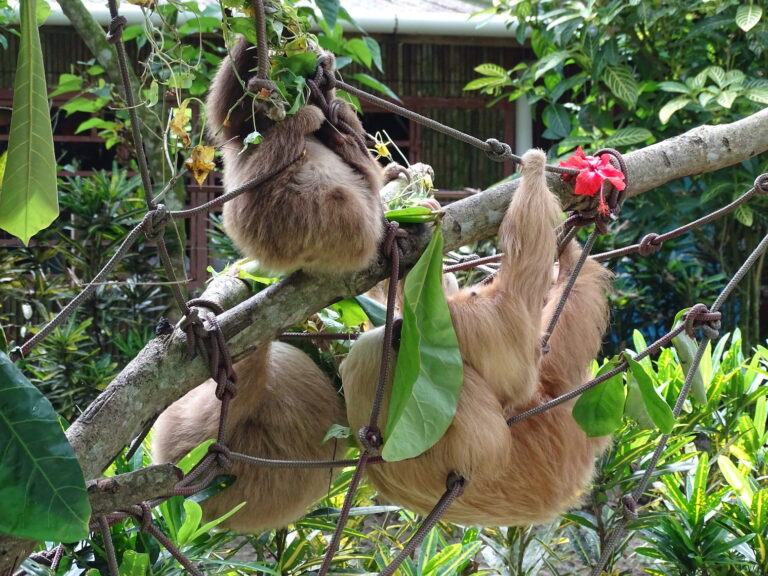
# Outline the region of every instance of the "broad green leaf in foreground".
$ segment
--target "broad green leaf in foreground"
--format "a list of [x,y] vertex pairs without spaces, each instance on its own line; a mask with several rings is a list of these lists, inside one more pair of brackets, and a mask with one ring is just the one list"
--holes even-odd
[[405,284],[402,334],[387,422],[382,458],[388,461],[396,461],[418,456],[437,442],[453,420],[463,380],[463,365],[458,343],[442,288],[442,257],[443,237],[438,228],[424,253],[407,278]]
[[21,32],[18,62],[14,84],[14,93],[7,163],[0,191],[0,228],[21,239],[26,246],[32,236],[49,225],[59,214],[56,179],[56,168],[41,45],[35,16],[36,0],[25,0],[21,5]]
[[[625,389],[621,372],[606,381],[599,384],[583,393],[574,406],[572,412],[574,419],[589,437],[598,437],[612,434],[621,426],[625,402]],[[611,370],[616,366],[612,361],[603,365],[597,374],[599,376]]]
[[29,382],[4,353],[0,352],[0,453],[2,457],[0,468],[0,499],[3,509],[0,519],[0,532],[26,538],[59,542],[73,542],[87,537],[90,512],[82,470],[62,430],[55,412],[46,398]]
[[657,391],[651,378],[640,363],[632,359],[629,354],[625,354],[625,358],[629,365],[631,372],[635,379],[648,415],[654,423],[663,433],[668,434],[671,432],[674,425],[675,419],[670,407]]

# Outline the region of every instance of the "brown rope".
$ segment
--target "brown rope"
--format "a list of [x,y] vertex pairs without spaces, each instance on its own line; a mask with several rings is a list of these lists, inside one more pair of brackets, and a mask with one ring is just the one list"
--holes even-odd
[[764,195],[768,193],[768,173],[759,175],[752,188],[731,203],[701,218],[663,234],[652,233],[647,235],[637,244],[595,255],[593,258],[598,261],[602,261],[617,258],[636,253],[646,256],[659,250],[666,241],[673,239],[689,231],[699,228],[732,211],[746,202],[756,195]]
[[430,513],[427,516],[417,530],[413,534],[404,548],[397,556],[385,569],[380,572],[380,576],[393,576],[395,572],[405,559],[410,556],[421,543],[430,530],[435,526],[445,513],[453,502],[462,494],[467,481],[460,475],[456,473],[451,473],[448,477],[446,483],[446,490]]

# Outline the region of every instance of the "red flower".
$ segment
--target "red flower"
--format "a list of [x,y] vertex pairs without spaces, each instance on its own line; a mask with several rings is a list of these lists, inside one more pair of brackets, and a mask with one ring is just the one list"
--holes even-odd
[[[585,155],[580,145],[574,155],[565,161],[560,161],[560,166],[581,170],[576,177],[574,194],[579,195],[584,195],[592,197],[601,190],[603,181],[609,181],[618,191],[625,190],[625,178],[623,173],[610,164],[610,155],[604,154],[599,157]],[[600,208],[607,209],[601,194]],[[564,180],[570,180],[574,176],[568,175],[563,175]]]

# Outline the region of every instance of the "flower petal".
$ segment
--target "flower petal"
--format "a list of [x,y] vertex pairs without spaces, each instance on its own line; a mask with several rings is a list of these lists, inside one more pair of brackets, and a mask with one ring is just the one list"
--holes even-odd
[[592,197],[600,190],[603,179],[599,174],[590,170],[582,170],[580,174],[576,178],[576,182],[574,192],[577,195],[583,195]]

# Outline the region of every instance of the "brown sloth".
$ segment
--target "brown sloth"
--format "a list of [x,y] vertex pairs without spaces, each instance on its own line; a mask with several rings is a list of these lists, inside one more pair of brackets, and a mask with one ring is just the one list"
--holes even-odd
[[[315,105],[306,105],[277,123],[270,120],[265,113],[269,104],[244,90],[244,85],[258,92],[251,70],[254,66],[255,55],[252,44],[241,38],[217,71],[206,102],[207,126],[210,139],[223,150],[225,190],[229,191],[271,171],[304,151],[301,158],[265,182],[224,204],[223,217],[225,230],[244,254],[259,261],[266,270],[280,272],[298,269],[332,273],[359,270],[368,265],[376,253],[385,226],[378,192],[384,181],[383,170],[357,138],[340,132],[328,123],[322,111]],[[365,133],[358,117],[347,103],[334,97],[332,90],[327,97],[339,118],[361,136]],[[256,129],[263,134],[263,142],[244,148],[244,138]],[[333,56],[324,52],[328,70],[333,68]]]

